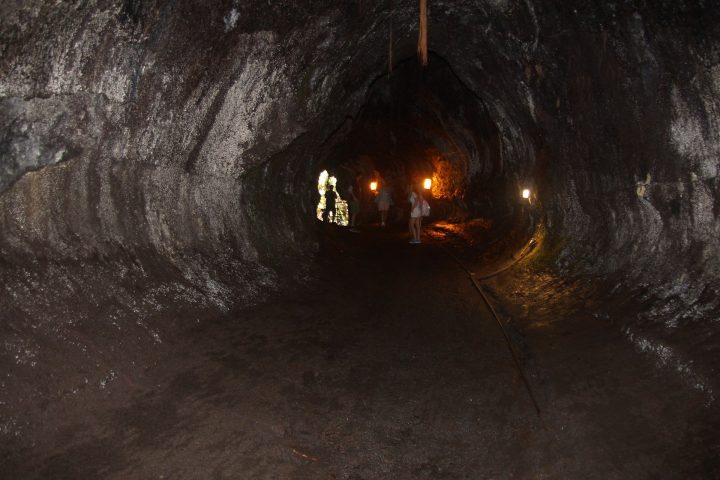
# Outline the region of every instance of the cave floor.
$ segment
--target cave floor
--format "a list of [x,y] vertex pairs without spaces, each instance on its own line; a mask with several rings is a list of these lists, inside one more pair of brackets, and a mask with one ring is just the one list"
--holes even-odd
[[[210,319],[194,329],[161,364],[148,373],[154,384],[136,389],[120,403],[110,400],[62,422],[62,428],[48,425],[48,435],[35,449],[18,455],[7,478],[140,479],[333,479],[427,478],[432,479],[571,479],[712,478],[717,471],[717,443],[710,442],[712,421],[705,399],[634,351],[611,322],[589,321],[590,314],[567,308],[534,315],[535,323],[507,325],[542,413],[538,417],[515,367],[500,330],[469,279],[435,241],[409,246],[405,231],[369,227],[356,234],[340,228],[324,228],[319,258],[319,280],[227,318]],[[527,306],[511,300],[509,283],[529,280],[510,276],[510,280],[489,282],[488,290],[502,315],[527,316]]]

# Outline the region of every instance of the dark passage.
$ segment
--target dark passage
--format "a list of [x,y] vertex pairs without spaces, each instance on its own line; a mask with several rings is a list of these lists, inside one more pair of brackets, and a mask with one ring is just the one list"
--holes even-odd
[[[0,479],[280,478],[585,479],[720,479],[720,355],[720,6],[700,1],[395,0],[391,1],[97,0],[86,2],[4,2],[0,7]],[[318,220],[318,176],[326,170],[336,179],[338,218],[346,218],[353,186],[359,208],[355,229]],[[432,212],[423,221],[422,243],[410,245],[408,193],[414,188],[428,200]],[[392,202],[387,218],[377,212],[385,193]]]
[[[392,74],[379,76],[370,87],[366,100],[357,117],[331,136],[320,151],[320,166],[336,173],[341,185],[356,185],[366,206],[374,198],[368,187],[371,181],[378,180],[392,190],[397,209],[393,209],[395,221],[406,221],[407,190],[410,185],[422,183],[425,178],[432,180],[432,189],[426,193],[433,203],[434,217],[460,221],[476,214],[501,218],[513,213],[513,207],[520,205],[520,188],[533,185],[528,180],[530,165],[511,167],[503,164],[501,135],[481,99],[463,84],[444,59],[432,54],[433,64],[421,68],[414,57],[399,62]],[[363,212],[367,221],[375,220],[373,212]],[[518,175],[523,175],[524,182],[519,184]]]

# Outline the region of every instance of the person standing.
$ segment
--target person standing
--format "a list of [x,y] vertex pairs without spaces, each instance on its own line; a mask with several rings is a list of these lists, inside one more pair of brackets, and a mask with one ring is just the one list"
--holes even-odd
[[359,212],[360,207],[360,203],[359,199],[354,190],[352,185],[347,188],[348,198],[348,203],[350,220],[350,231],[356,231],[355,229],[357,220],[357,216]]
[[421,189],[418,184],[413,184],[409,197],[410,207],[410,214],[409,227],[412,238],[409,243],[414,244],[420,244],[421,242],[420,237],[422,225],[422,207],[424,200]]
[[332,185],[328,184],[324,195],[325,199],[325,208],[323,212],[323,221],[328,222],[330,213],[332,213],[333,222],[335,219],[336,201],[337,195]]
[[377,204],[380,215],[381,221],[381,226],[386,226],[388,213],[389,209],[392,204],[392,196],[391,191],[385,183],[381,182],[380,188],[377,196],[375,200]]

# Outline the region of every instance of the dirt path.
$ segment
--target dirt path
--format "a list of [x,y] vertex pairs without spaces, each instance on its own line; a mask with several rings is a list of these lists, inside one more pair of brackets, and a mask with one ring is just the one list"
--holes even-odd
[[[152,374],[157,386],[139,391],[126,406],[100,408],[74,427],[53,434],[64,441],[50,454],[41,451],[25,468],[23,478],[124,479],[370,479],[681,478],[656,476],[664,466],[662,457],[674,447],[672,439],[652,440],[663,427],[658,422],[644,426],[645,414],[615,412],[614,428],[603,429],[594,415],[620,405],[643,407],[641,392],[604,383],[600,364],[613,355],[633,355],[629,348],[578,357],[577,352],[559,353],[538,338],[528,349],[550,353],[528,365],[542,408],[549,409],[541,423],[514,368],[500,331],[466,276],[435,245],[408,246],[401,232],[365,232],[358,234],[339,231],[325,238],[321,260],[325,272],[314,289],[283,296],[231,318],[216,319],[195,330],[180,352]],[[634,461],[621,453],[626,440],[645,443],[642,457]],[[573,383],[585,370],[594,372],[595,383]],[[662,378],[648,381],[658,393]],[[640,435],[632,429],[646,428]],[[647,476],[625,476],[645,472]]]

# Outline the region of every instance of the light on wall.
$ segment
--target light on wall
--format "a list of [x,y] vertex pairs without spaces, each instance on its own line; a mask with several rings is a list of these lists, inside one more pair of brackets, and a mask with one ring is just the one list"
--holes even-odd
[[523,189],[522,192],[522,197],[525,199],[529,199],[531,194],[530,190],[528,189]]
[[432,185],[432,181],[430,178],[425,178],[423,186],[425,187],[423,188],[427,190],[431,189]]
[[376,191],[377,189],[377,183],[378,182],[374,181],[370,183],[370,190],[372,191]]

